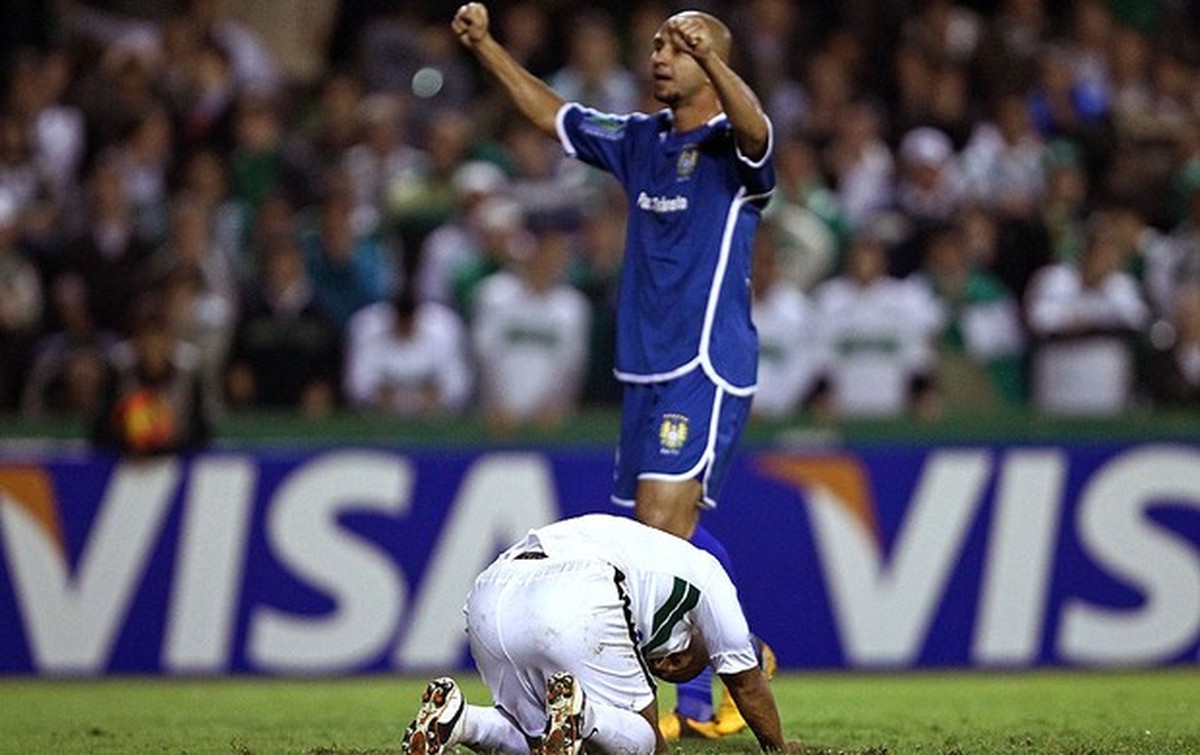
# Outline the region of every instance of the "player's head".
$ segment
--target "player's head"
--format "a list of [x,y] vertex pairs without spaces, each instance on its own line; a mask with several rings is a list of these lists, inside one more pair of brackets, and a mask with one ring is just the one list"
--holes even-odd
[[647,662],[653,674],[664,681],[677,684],[689,681],[698,676],[710,663],[709,651],[703,639],[697,632],[692,631],[690,644],[685,649],[659,658],[649,659]]
[[698,19],[707,27],[713,50],[722,60],[729,61],[732,47],[732,36],[727,26],[714,16],[700,11],[688,10],[675,14],[662,24],[654,36],[651,59],[655,98],[667,105],[672,107],[690,98],[703,88],[711,85],[697,62],[689,55],[675,48],[670,26],[676,19],[691,18]]

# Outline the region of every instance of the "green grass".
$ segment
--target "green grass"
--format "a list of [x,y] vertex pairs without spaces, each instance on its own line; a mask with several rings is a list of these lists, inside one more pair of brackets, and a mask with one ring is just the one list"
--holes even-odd
[[[773,682],[788,735],[812,746],[811,753],[864,755],[1033,753],[1179,755],[1200,753],[1200,668],[1156,672],[866,675],[783,675]],[[129,678],[86,681],[0,680],[0,753],[303,753],[331,755],[398,753],[403,729],[415,707],[424,679],[365,677],[333,680],[216,679],[212,680],[168,680]],[[717,743],[687,742],[672,749],[680,753],[751,752],[756,748],[748,733]],[[487,694],[477,681],[463,679],[469,700],[487,700]]]

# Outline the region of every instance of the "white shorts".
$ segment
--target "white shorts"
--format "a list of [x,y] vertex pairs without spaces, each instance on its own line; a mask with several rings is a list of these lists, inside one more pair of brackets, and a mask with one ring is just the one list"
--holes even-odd
[[478,577],[465,607],[472,656],[497,705],[529,736],[541,736],[545,725],[545,678],[564,669],[573,673],[586,693],[589,704],[603,704],[638,713],[653,702],[656,689],[637,649],[620,574],[613,566],[595,559],[564,559],[544,558],[533,560],[497,560]]

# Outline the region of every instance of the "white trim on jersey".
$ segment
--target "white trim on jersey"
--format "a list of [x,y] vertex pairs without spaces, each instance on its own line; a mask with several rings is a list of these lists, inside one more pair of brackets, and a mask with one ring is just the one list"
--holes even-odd
[[746,187],[740,187],[728,209],[721,242],[717,264],[712,277],[699,346],[699,356],[701,365],[707,374],[714,383],[734,395],[743,397],[753,395],[757,383],[746,386],[736,386],[723,378],[712,364],[709,348],[716,310],[720,297],[720,291],[729,261],[733,233],[739,218],[741,207],[749,201],[770,196],[771,192],[759,195],[746,195]]
[[555,127],[559,141],[567,155],[572,158],[577,158],[577,151],[566,132],[565,128],[563,124],[567,111],[574,106],[578,106],[578,103],[564,102],[555,115]]
[[[756,169],[760,168],[769,160],[773,153],[773,125],[770,118],[765,118],[767,126],[767,140],[766,149],[763,156],[757,161],[753,160],[742,153],[736,139],[734,139],[734,147],[736,156],[745,164],[752,169]],[[763,196],[769,196],[773,191]]]

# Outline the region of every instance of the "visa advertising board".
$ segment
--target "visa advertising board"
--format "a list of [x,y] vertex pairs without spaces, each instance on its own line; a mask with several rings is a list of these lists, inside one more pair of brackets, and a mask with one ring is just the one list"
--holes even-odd
[[[89,455],[0,456],[0,673],[57,675],[262,673],[273,674],[421,673],[469,666],[460,607],[474,577],[501,549],[533,527],[563,516],[614,509],[607,500],[611,468],[610,450],[420,450],[362,447],[217,453],[144,462]],[[747,450],[737,460],[718,509],[704,514],[704,523],[727,544],[750,625],[773,645],[784,668],[904,669],[933,667],[1152,666],[1200,662],[1200,447],[1135,443],[1109,446],[872,446],[831,450]]]

